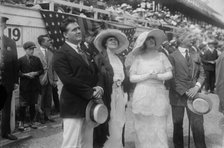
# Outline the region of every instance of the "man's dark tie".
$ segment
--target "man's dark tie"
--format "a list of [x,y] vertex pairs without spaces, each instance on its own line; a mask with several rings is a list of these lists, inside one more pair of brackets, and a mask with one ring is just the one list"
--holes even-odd
[[186,53],[185,56],[187,62],[189,63],[190,59],[189,52],[187,49],[185,52]]
[[87,63],[88,66],[89,64],[88,59],[86,54],[85,53],[79,46],[77,46],[78,52],[86,63]]

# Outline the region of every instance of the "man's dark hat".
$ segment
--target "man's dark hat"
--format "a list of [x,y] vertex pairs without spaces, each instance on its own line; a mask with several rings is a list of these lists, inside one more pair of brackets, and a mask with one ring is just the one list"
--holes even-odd
[[5,17],[1,17],[2,20],[0,21],[5,22],[10,18]]
[[216,41],[211,41],[207,43],[209,44],[207,45],[211,44],[216,46],[217,44],[218,46],[218,42]]
[[25,50],[29,48],[36,48],[36,46],[34,42],[28,41],[24,43],[23,47]]
[[206,44],[202,43],[204,44],[200,44],[199,47],[199,49],[204,49],[202,48],[206,47]]

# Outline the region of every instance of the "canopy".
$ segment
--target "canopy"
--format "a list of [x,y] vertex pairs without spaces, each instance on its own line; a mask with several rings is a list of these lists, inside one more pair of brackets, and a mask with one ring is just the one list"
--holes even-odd
[[157,0],[155,1],[159,3],[162,5],[167,7],[171,12],[175,12],[177,11],[185,15],[185,16],[196,20],[205,22],[221,28],[224,28],[224,22],[223,22],[215,16],[215,15],[219,14],[217,12],[207,5],[199,0]]

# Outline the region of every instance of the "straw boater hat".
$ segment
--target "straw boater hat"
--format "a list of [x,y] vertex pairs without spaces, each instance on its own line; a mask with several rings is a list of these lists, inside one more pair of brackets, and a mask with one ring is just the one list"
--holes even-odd
[[96,126],[103,123],[107,120],[108,116],[108,111],[106,106],[102,103],[97,102],[96,100],[92,99],[92,101],[91,99],[87,105],[85,114],[86,116],[86,120],[92,124]]
[[207,114],[212,108],[212,103],[208,95],[202,94],[203,93],[199,93],[193,98],[195,99],[188,99],[187,103],[187,107],[193,112],[199,115]]
[[107,49],[105,49],[103,44],[105,40],[109,37],[114,37],[118,40],[119,44],[117,50],[116,48],[116,53],[120,53],[128,48],[129,44],[129,42],[125,34],[119,30],[115,29],[108,29],[101,31],[96,37],[94,41],[95,48],[96,47],[99,51],[100,52]]
[[155,38],[156,44],[156,48],[157,50],[166,39],[167,41],[167,38],[165,34],[162,30],[158,29],[154,29],[148,32],[145,32],[141,33],[137,39],[135,44],[134,47],[133,52],[132,50],[133,54],[134,54],[138,53],[140,49],[141,50],[143,48],[144,44],[145,40],[146,42],[147,37],[151,37],[150,36]]

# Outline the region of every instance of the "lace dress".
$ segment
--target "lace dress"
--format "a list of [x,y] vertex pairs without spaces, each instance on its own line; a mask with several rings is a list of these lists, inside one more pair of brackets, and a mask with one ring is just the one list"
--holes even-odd
[[146,78],[144,80],[144,74],[151,73],[153,74],[164,73],[168,71],[171,71],[172,67],[167,57],[162,53],[158,53],[153,56],[147,57],[147,55],[142,56],[138,56],[131,67],[130,71],[131,75],[137,75],[139,79],[134,80],[137,82],[133,95],[132,107],[132,111],[134,114],[134,125],[137,137],[136,138],[136,148],[168,148],[167,136],[166,129],[166,120],[170,105],[169,104],[168,94],[167,93],[164,84],[163,80],[158,80]]

